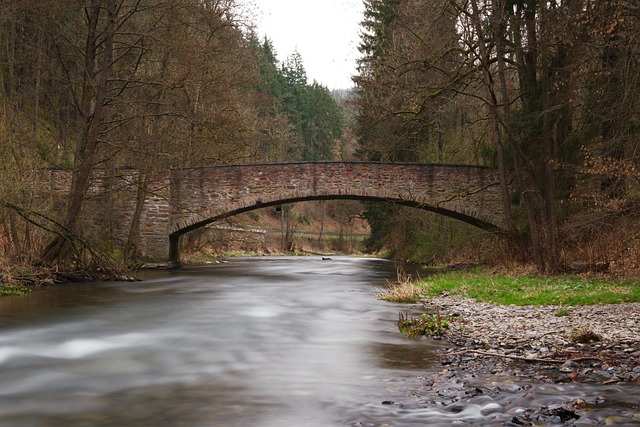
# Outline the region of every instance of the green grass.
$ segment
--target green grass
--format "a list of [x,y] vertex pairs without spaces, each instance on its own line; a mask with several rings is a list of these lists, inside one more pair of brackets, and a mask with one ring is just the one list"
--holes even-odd
[[554,314],[554,316],[559,317],[565,317],[570,315],[572,311],[568,309],[564,308],[559,308]]
[[30,291],[29,287],[22,285],[0,285],[0,296],[21,296],[26,295]]
[[449,328],[450,319],[441,317],[439,313],[433,314],[423,314],[417,318],[400,313],[397,324],[400,331],[411,337],[416,337],[421,335],[432,336],[439,336],[443,334],[445,330]]
[[445,273],[425,278],[420,284],[422,288],[422,294],[426,296],[436,296],[445,293],[473,298],[479,301],[492,302],[503,305],[588,305],[601,303],[610,304],[640,301],[640,283],[632,281],[610,281],[599,278],[587,278],[579,276],[520,276],[496,275],[487,269],[477,269],[470,271]]

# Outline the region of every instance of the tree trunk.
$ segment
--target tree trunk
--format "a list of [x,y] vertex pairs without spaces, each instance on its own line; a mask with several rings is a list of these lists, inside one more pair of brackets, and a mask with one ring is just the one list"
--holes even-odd
[[[86,8],[88,23],[87,41],[85,51],[85,75],[82,108],[81,113],[86,121],[86,130],[79,142],[77,148],[69,203],[63,223],[67,231],[58,235],[45,249],[41,259],[46,263],[53,263],[67,259],[70,255],[77,230],[77,225],[85,194],[89,186],[91,176],[99,143],[99,132],[105,117],[105,102],[108,82],[110,77],[113,53],[113,39],[115,31],[117,7],[115,0],[105,0],[107,17],[104,41],[98,39],[101,32],[98,28],[99,19],[103,9],[99,0],[93,0],[90,6]],[[102,60],[98,61],[100,54]]]
[[[490,54],[483,42],[484,38],[484,31],[481,21],[477,0],[472,0],[471,4],[473,12],[473,22],[479,37],[478,49],[483,63],[483,71],[485,75],[488,100],[490,109],[492,138],[497,154],[498,168],[501,190],[502,201],[505,223],[509,232],[518,245],[520,240],[518,231],[514,223],[511,205],[511,200],[508,183],[508,177],[504,143],[502,136],[506,133],[501,130],[500,126],[508,128],[511,119],[506,81],[506,69],[504,57],[504,47],[502,43],[502,35],[500,30],[502,26],[502,15],[500,10],[494,10],[494,19],[499,20],[493,23],[493,39],[497,40],[498,76],[500,83],[499,89],[501,98],[499,102],[495,81],[490,68]],[[506,131],[507,137],[510,138],[511,132]],[[521,246],[520,251],[524,250]],[[502,117],[499,116],[502,111]]]
[[40,97],[41,85],[42,63],[42,41],[43,37],[42,32],[42,28],[38,32],[37,43],[36,63],[35,88],[33,114],[33,142],[35,147],[38,148],[39,130],[39,111]]
[[323,201],[319,201],[321,208],[322,206],[321,213],[321,220],[320,229],[318,237],[318,244],[320,244],[322,240],[324,230],[326,213],[326,203]]
[[[536,89],[538,85],[537,74],[538,48],[536,24],[536,0],[527,0],[527,7],[523,16],[519,14],[513,17],[514,27],[514,40],[516,61],[519,65],[518,72],[520,91],[524,112],[534,115],[535,105]],[[513,134],[509,139],[512,152],[516,181],[523,198],[526,212],[534,258],[535,262],[539,269],[545,270],[545,260],[540,231],[540,217],[538,213],[536,198],[541,197],[541,186],[539,182],[540,178],[532,161],[518,144]],[[526,37],[522,38],[522,32],[526,32]],[[526,38],[527,43],[526,48],[523,42]],[[535,145],[535,140],[530,143]]]
[[[556,181],[554,164],[556,160],[551,125],[552,108],[551,95],[551,79],[549,67],[550,58],[546,42],[547,38],[543,32],[540,44],[542,96],[542,136],[544,149],[543,166],[543,186],[544,202],[541,208],[541,215],[544,231],[545,267],[548,272],[556,273],[560,270],[559,261],[557,219],[555,205]],[[544,29],[546,24],[546,7],[543,2],[540,7],[541,13],[542,28]]]
[[7,55],[6,59],[7,63],[7,77],[8,81],[6,85],[7,89],[7,99],[12,101],[14,97],[15,71],[15,62],[16,40],[17,36],[16,23],[16,19],[15,15],[10,18],[10,35],[7,48]]
[[8,216],[9,228],[10,230],[11,240],[13,244],[14,251],[14,255],[21,255],[22,251],[22,247],[18,232],[16,223],[14,218],[15,214],[11,212]]
[[145,172],[140,171],[138,178],[136,205],[134,213],[129,230],[124,252],[125,260],[130,260],[136,255],[139,236],[140,220],[142,213],[147,192],[148,176]]

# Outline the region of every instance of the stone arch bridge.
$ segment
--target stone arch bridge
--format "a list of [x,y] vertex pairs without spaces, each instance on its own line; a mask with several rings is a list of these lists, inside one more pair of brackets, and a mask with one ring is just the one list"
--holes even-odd
[[[89,225],[109,228],[117,240],[126,241],[135,211],[139,210],[140,220],[136,228],[138,248],[144,258],[179,262],[179,242],[182,235],[213,222],[234,215],[269,206],[312,200],[345,199],[386,201],[423,209],[454,218],[490,231],[502,231],[503,213],[498,175],[495,170],[482,166],[360,162],[301,162],[265,164],[235,165],[174,169],[147,182],[141,196],[139,174],[136,169],[119,169],[108,175],[103,171],[97,171],[94,175],[86,202]],[[70,172],[58,170],[48,170],[51,194],[63,195],[70,187]]]

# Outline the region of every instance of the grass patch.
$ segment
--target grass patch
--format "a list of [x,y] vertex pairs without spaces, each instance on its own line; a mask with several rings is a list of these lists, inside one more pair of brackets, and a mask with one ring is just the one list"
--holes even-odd
[[492,302],[504,305],[572,305],[611,304],[640,301],[640,286],[637,282],[629,281],[617,281],[577,276],[544,276],[528,275],[511,277],[505,274],[494,274],[491,270],[484,268],[461,272],[457,271],[440,274],[426,278],[420,283],[422,294],[426,296],[436,296],[445,293],[470,297],[479,301]]
[[570,315],[571,314],[571,310],[564,308],[560,308],[562,309],[558,309],[554,314],[554,316],[559,317],[565,317]]
[[377,294],[378,299],[390,302],[399,303],[417,303],[422,299],[424,290],[421,281],[418,279],[414,279],[407,275],[399,272],[396,280],[385,280],[386,290]]
[[422,298],[423,288],[418,284],[414,282],[408,282],[406,283],[401,283],[387,284],[387,289],[377,295],[377,298],[385,301],[399,303],[418,303]]
[[29,278],[33,276],[33,272],[25,268],[18,267],[12,270],[5,268],[0,268],[0,296],[20,296],[25,295],[33,288],[27,284],[23,278]]
[[449,319],[441,316],[439,312],[435,314],[429,314],[425,313],[418,317],[414,317],[400,313],[397,324],[400,331],[410,337],[425,336],[441,336],[445,330],[449,328]]
[[30,291],[29,287],[22,285],[0,285],[0,296],[21,296],[26,295]]

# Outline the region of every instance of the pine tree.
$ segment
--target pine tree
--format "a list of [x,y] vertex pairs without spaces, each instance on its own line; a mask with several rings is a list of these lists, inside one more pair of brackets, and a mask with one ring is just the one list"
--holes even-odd
[[283,99],[283,109],[287,114],[291,124],[295,127],[302,149],[300,160],[310,161],[335,159],[337,151],[337,146],[342,136],[343,114],[327,88],[314,81],[310,86],[307,82],[307,76],[300,53],[296,51],[284,62],[282,70],[286,84]]

